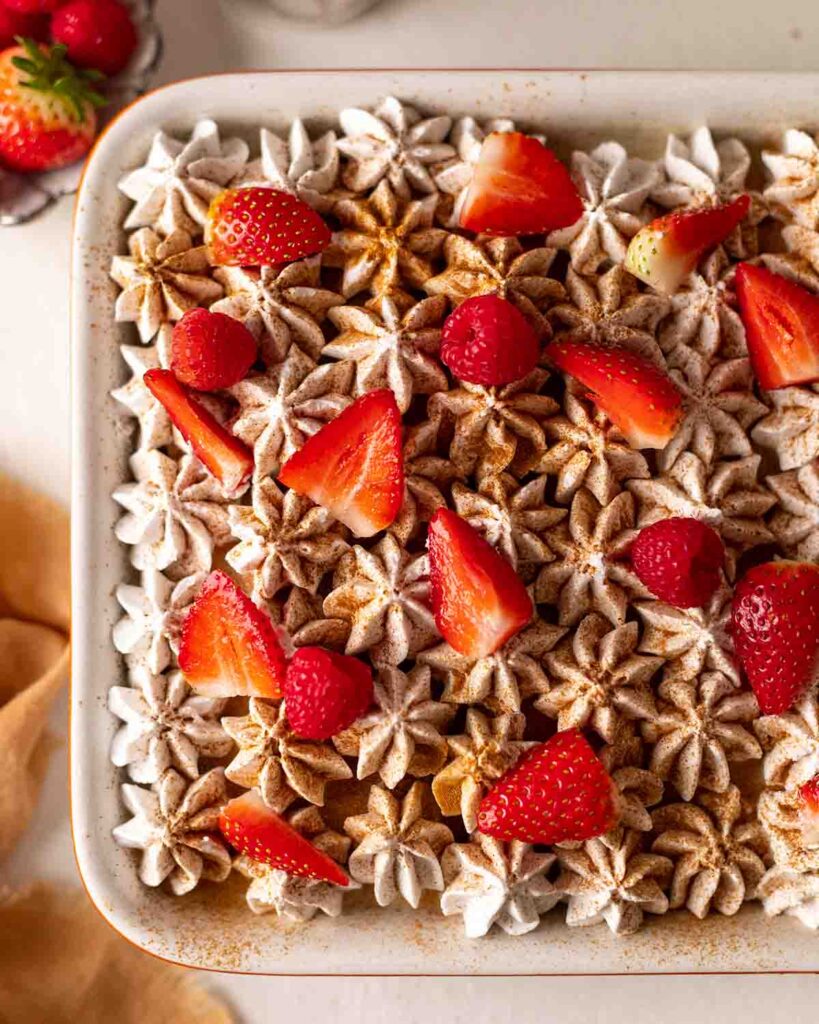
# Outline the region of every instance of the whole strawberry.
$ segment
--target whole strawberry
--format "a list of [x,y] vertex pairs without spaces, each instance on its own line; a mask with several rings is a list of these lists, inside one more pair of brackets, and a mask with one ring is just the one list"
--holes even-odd
[[521,378],[536,367],[540,349],[536,333],[523,314],[511,302],[497,295],[488,294],[468,298],[451,313],[443,325],[441,347],[441,359],[458,379],[484,386],[499,386]]
[[256,357],[256,342],[249,330],[239,321],[229,316],[200,308],[195,308],[186,312],[173,328],[171,350],[171,368],[176,378],[184,384],[197,390],[207,391],[230,387],[243,379]]
[[25,14],[48,14],[56,11],[65,0],[0,0],[0,4],[12,11]]
[[696,519],[683,517],[673,517],[658,522],[642,529],[631,546],[631,560],[636,575],[657,598],[679,608],[704,606],[721,584],[725,550],[721,539],[714,529]]
[[783,714],[817,681],[819,666],[819,565],[785,560],[763,564],[750,569],[735,588],[732,606],[732,631],[735,650],[764,714]]
[[100,74],[90,70],[76,70],[66,59],[65,47],[58,45],[48,49],[26,38],[19,47],[13,47],[0,54],[0,163],[11,169],[24,172],[50,170],[74,163],[90,150],[96,130],[95,108],[106,102],[92,87],[101,78]]
[[69,60],[79,67],[97,68],[108,76],[115,75],[126,66],[136,48],[138,39],[136,29],[128,9],[116,0],[70,0],[58,9],[52,18],[51,31],[54,41],[66,45]]
[[2,0],[0,0],[0,50],[13,46],[18,37],[30,37],[40,41],[48,38],[48,19],[43,15],[20,13],[2,5]]
[[532,748],[510,769],[504,774],[481,802],[478,814],[478,829],[483,833],[504,840],[518,839],[528,843],[551,844],[566,841],[582,841],[605,833],[616,824],[619,810],[613,782],[590,746],[578,729],[570,729],[556,734],[547,741]]
[[342,731],[363,715],[373,701],[373,683],[371,671],[365,663],[353,657],[336,653],[317,647],[302,647],[296,651],[288,666],[284,691],[288,723],[297,735],[306,739],[325,740]]

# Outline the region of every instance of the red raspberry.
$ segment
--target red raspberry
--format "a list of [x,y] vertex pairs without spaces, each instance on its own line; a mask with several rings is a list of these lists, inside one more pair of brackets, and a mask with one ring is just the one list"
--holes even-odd
[[472,297],[463,302],[445,321],[442,333],[441,358],[454,375],[464,381],[485,386],[502,385],[521,378],[536,367],[540,348],[536,333],[524,316],[512,303],[496,295],[489,294]]
[[10,10],[16,12],[23,14],[46,14],[56,11],[65,0],[0,0],[0,6],[4,6]]
[[639,578],[656,597],[676,607],[685,608],[705,605],[720,585],[725,552],[722,540],[713,528],[693,518],[673,517],[655,523],[641,530],[631,547],[631,558],[634,570]]
[[18,12],[2,5],[2,0],[0,0],[0,49],[4,49],[15,45],[16,37],[32,38],[43,42],[48,36],[48,19],[40,15]]
[[325,740],[345,729],[363,715],[373,701],[373,683],[371,671],[365,663],[353,657],[339,654],[316,647],[302,647],[296,651],[288,666],[284,691],[287,718],[291,727],[298,736],[308,739]]
[[137,45],[137,33],[129,12],[118,0],[71,0],[57,11],[52,20],[52,40],[66,45],[68,59],[77,66],[98,69],[109,76],[115,75],[126,66]]
[[171,369],[179,381],[196,390],[206,391],[230,387],[244,378],[256,357],[256,343],[252,335],[242,323],[229,316],[199,308],[187,311],[173,329],[171,352]]

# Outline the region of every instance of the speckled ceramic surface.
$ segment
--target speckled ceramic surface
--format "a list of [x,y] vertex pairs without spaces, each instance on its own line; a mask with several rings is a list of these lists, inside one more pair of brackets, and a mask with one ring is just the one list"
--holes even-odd
[[456,922],[426,911],[392,908],[375,912],[362,894],[353,894],[345,917],[316,921],[308,930],[269,917],[249,919],[234,884],[176,899],[138,886],[128,852],[110,842],[110,830],[119,819],[116,772],[106,756],[116,724],[106,709],[106,691],[122,671],[109,634],[118,613],[112,591],[124,575],[125,558],[111,530],[117,513],[109,492],[123,477],[128,442],[115,419],[110,391],[124,376],[115,343],[126,335],[111,319],[113,287],[106,274],[111,255],[120,250],[124,201],[115,186],[124,171],[140,161],[156,128],[185,131],[200,117],[214,117],[226,130],[249,136],[259,123],[278,131],[296,115],[322,128],[340,107],[370,104],[376,97],[394,94],[431,112],[509,118],[559,137],[561,145],[583,146],[603,133],[620,138],[639,154],[670,131],[683,132],[707,121],[716,132],[736,131],[756,146],[771,141],[784,123],[816,128],[819,75],[439,71],[435,72],[304,72],[229,75],[181,83],[148,96],[115,121],[94,152],[78,203],[73,290],[74,484],[74,651],[72,713],[72,792],[74,836],[80,868],[92,898],[108,920],[130,940],[160,956],[200,967],[267,973],[501,974],[529,973],[816,970],[816,935],[785,919],[768,921],[756,907],[729,919],[711,917],[700,923],[678,912],[667,916],[661,929],[649,929],[624,942],[600,930],[567,930],[552,916],[523,941],[497,935],[480,944],[464,938]]

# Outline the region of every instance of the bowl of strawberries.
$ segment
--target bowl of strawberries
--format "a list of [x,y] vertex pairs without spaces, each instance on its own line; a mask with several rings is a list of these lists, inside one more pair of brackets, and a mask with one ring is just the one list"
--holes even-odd
[[104,124],[144,89],[161,56],[161,36],[153,15],[154,0],[0,0],[0,225],[18,224],[35,216],[60,197],[77,191],[86,155]]

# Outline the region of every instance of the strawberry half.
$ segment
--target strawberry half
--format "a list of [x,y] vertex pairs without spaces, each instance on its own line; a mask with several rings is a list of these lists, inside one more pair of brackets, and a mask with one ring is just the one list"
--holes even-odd
[[444,639],[458,652],[469,658],[480,658],[492,654],[531,620],[533,608],[528,592],[510,564],[465,520],[447,508],[440,508],[429,522],[428,541],[432,606],[436,624]]
[[802,785],[799,790],[800,802],[799,817],[803,843],[808,848],[814,848],[819,847],[819,775],[815,777]]
[[178,380],[192,389],[207,391],[231,387],[243,379],[256,358],[257,345],[253,336],[244,324],[230,316],[198,307],[187,311],[173,327],[171,349],[171,369]]
[[736,289],[742,321],[745,327],[748,350],[755,376],[763,388],[770,390],[819,380],[819,297],[792,281],[762,267],[741,263],[736,270]]
[[636,277],[658,290],[669,293],[674,292],[693,269],[701,256],[724,240],[745,217],[750,207],[750,196],[743,195],[728,203],[713,207],[673,212],[656,219],[638,231],[629,244],[625,262],[626,269]]
[[609,775],[579,730],[571,729],[556,734],[547,741],[531,749],[502,776],[481,802],[478,813],[478,829],[483,833],[504,840],[518,839],[528,843],[551,844],[567,841],[582,841],[604,834],[616,824],[619,814],[615,788]]
[[725,549],[719,534],[711,527],[696,519],[684,517],[672,517],[652,524],[642,529],[631,545],[630,555],[634,571],[643,584],[659,599],[678,608],[705,606],[721,584]]
[[227,492],[234,493],[240,490],[251,477],[255,465],[251,450],[219,423],[209,411],[191,396],[171,371],[156,368],[146,372],[142,379],[149,390],[165,408],[171,420],[191,446],[194,453],[207,468],[222,484]]
[[749,570],[735,588],[732,607],[732,632],[735,650],[764,714],[783,714],[816,682],[819,665],[819,565],[785,560],[759,565]]
[[350,883],[348,877],[339,865],[298,832],[287,822],[267,806],[257,792],[252,790],[230,801],[220,813],[219,826],[226,839],[235,849],[255,860],[292,875],[345,887]]
[[646,359],[628,350],[615,347],[603,347],[584,342],[567,339],[553,342],[546,349],[547,355],[558,368],[574,377],[589,389],[589,397],[621,431],[632,447],[639,449],[662,449],[673,437],[683,413],[682,396],[671,378]]
[[207,577],[183,621],[178,659],[180,667],[187,681],[198,693],[211,697],[228,697],[242,695],[275,698],[281,697],[286,673],[286,659],[274,624],[228,576],[217,570]]
[[291,262],[322,251],[330,244],[331,230],[318,214],[302,200],[286,192],[266,187],[228,188],[214,199],[209,209],[205,231],[211,263],[218,265],[239,266],[258,266]]
[[278,478],[282,483],[326,508],[358,537],[369,537],[389,526],[395,519],[402,505],[404,490],[404,475],[400,410],[391,390],[381,389],[366,393],[308,440],[282,467]]
[[495,132],[488,135],[483,144],[464,203],[460,217],[460,226],[471,231],[495,235],[524,235],[551,231],[574,224],[583,213],[583,203],[567,169],[550,149],[534,138],[518,132]]

